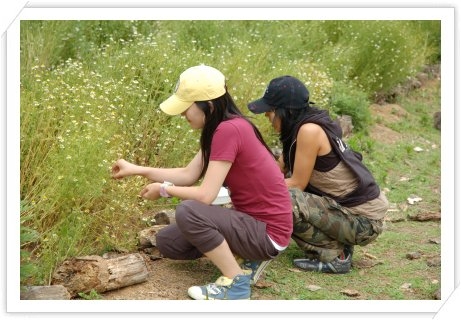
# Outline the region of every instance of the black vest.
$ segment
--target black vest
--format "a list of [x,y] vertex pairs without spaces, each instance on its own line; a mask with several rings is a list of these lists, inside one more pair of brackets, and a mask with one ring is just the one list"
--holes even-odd
[[[308,184],[304,191],[322,196],[327,196],[333,199],[340,204],[346,207],[352,207],[362,204],[379,196],[380,190],[373,176],[366,166],[362,162],[362,155],[354,150],[350,149],[348,145],[342,140],[342,130],[340,126],[330,118],[327,111],[323,110],[321,112],[308,116],[300,122],[296,130],[296,136],[302,124],[309,123],[314,123],[322,127],[327,135],[331,145],[335,152],[346,165],[351,168],[358,180],[358,184],[357,188],[345,196],[339,197],[333,196],[321,191],[310,184]],[[290,150],[291,168],[294,166],[294,161],[295,147],[294,150]]]

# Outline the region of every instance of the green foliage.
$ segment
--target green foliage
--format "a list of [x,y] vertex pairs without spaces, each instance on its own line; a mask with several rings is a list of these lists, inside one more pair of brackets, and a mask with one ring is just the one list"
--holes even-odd
[[[137,231],[145,226],[143,217],[153,210],[174,205],[174,202],[159,201],[154,203],[141,200],[136,196],[147,181],[140,178],[130,178],[119,181],[110,180],[111,164],[120,157],[143,165],[163,167],[186,165],[197,151],[199,133],[191,130],[183,118],[166,116],[158,108],[159,103],[171,94],[180,73],[191,66],[203,63],[215,66],[226,75],[230,92],[245,114],[247,102],[260,97],[270,79],[285,74],[290,74],[303,80],[309,88],[313,101],[335,113],[352,114],[357,129],[365,131],[370,122],[365,100],[379,90],[390,88],[423,66],[427,57],[433,58],[439,47],[440,30],[436,23],[380,21],[95,21],[21,21],[21,90],[20,131],[21,199],[30,205],[21,212],[21,281],[28,279],[37,283],[47,283],[54,267],[69,256],[103,252],[109,248],[135,248]],[[264,116],[251,116],[271,146],[278,145],[278,140]],[[359,150],[370,151],[376,147],[363,135],[355,144]],[[427,116],[419,118],[421,123],[429,123]]]
[[352,121],[355,131],[366,131],[371,121],[371,117],[369,107],[369,101],[366,93],[355,87],[352,87],[341,82],[336,82],[331,91],[331,102],[333,113],[340,115],[348,115],[352,117]]
[[411,21],[412,26],[414,30],[414,33],[419,35],[421,40],[427,44],[421,49],[427,50],[427,59],[428,64],[436,64],[440,63],[441,57],[441,25],[440,21],[434,20],[424,20],[422,21]]
[[[30,246],[39,240],[40,236],[38,232],[35,230],[26,226],[25,227],[26,219],[21,218],[20,231],[20,257],[21,261],[20,268],[20,277],[21,283],[25,283],[31,276],[37,272],[37,266],[31,260],[31,253]],[[21,202],[20,207],[21,214],[26,211],[30,209],[25,202]]]
[[355,134],[349,138],[348,138],[347,142],[349,145],[353,150],[358,151],[362,153],[373,153],[375,148],[376,143],[366,134],[362,131]]
[[87,294],[82,292],[78,293],[79,297],[83,298],[85,300],[98,300],[102,299],[101,295],[96,291],[93,289]]
[[326,21],[316,26],[316,32],[310,33],[321,37],[323,45],[317,45],[319,49],[318,53],[323,65],[327,66],[332,77],[337,81],[353,84],[368,94],[370,98],[379,93],[386,93],[397,85],[416,73],[429,59],[433,60],[434,52],[440,52],[440,42],[437,42],[437,35],[440,31],[440,21],[390,21],[386,24],[382,21],[351,21],[344,20],[331,22]]

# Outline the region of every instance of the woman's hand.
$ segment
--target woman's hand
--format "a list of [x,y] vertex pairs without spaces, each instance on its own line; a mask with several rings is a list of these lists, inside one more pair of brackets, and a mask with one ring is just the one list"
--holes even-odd
[[145,188],[141,190],[140,195],[143,198],[149,200],[156,200],[160,198],[160,189],[161,183],[150,183],[152,184],[148,184]]
[[116,179],[120,179],[136,174],[135,168],[137,167],[137,166],[123,159],[120,159],[116,161],[112,167],[112,172],[111,170],[112,178]]

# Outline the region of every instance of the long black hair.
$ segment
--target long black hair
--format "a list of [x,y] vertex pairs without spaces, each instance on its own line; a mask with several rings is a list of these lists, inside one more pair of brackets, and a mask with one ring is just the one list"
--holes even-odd
[[199,178],[203,177],[208,167],[211,150],[211,144],[214,133],[219,124],[224,121],[236,118],[243,118],[252,126],[256,136],[272,156],[271,150],[265,142],[260,132],[257,128],[248,118],[244,116],[236,105],[229,93],[228,93],[226,89],[226,93],[220,97],[209,101],[195,101],[196,105],[204,112],[205,118],[205,123],[201,133],[200,141],[200,145],[202,152],[203,167]]
[[[291,165],[290,160],[295,159],[294,158],[294,154],[296,149],[296,145],[294,142],[296,139],[297,133],[299,129],[299,125],[308,117],[319,113],[323,111],[316,107],[313,102],[308,102],[305,108],[295,109],[281,108],[277,108],[274,110],[275,114],[281,121],[281,128],[280,132],[279,139],[282,144],[282,149],[283,159],[285,166]],[[293,154],[293,158],[290,159],[290,153]]]

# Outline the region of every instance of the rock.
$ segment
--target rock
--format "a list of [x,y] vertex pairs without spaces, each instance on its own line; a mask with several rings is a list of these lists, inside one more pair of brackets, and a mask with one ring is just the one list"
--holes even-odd
[[421,258],[421,253],[417,252],[406,253],[406,258],[410,260],[413,260]]
[[352,132],[354,127],[352,121],[352,117],[348,115],[340,115],[336,120],[336,121],[340,126],[342,130],[343,136],[344,137],[345,137],[349,136]]
[[350,289],[345,289],[339,292],[343,294],[344,294],[350,297],[357,297],[361,294],[356,290]]
[[427,260],[426,264],[430,267],[437,267],[441,266],[441,261],[440,257],[434,257],[432,258]]
[[64,285],[52,285],[50,286],[31,286],[25,287],[21,289],[20,298],[22,300],[70,300],[71,296],[69,292]]
[[156,226],[157,225],[168,225],[171,223],[170,218],[167,214],[167,213],[162,211],[162,212],[157,213],[154,217]]

